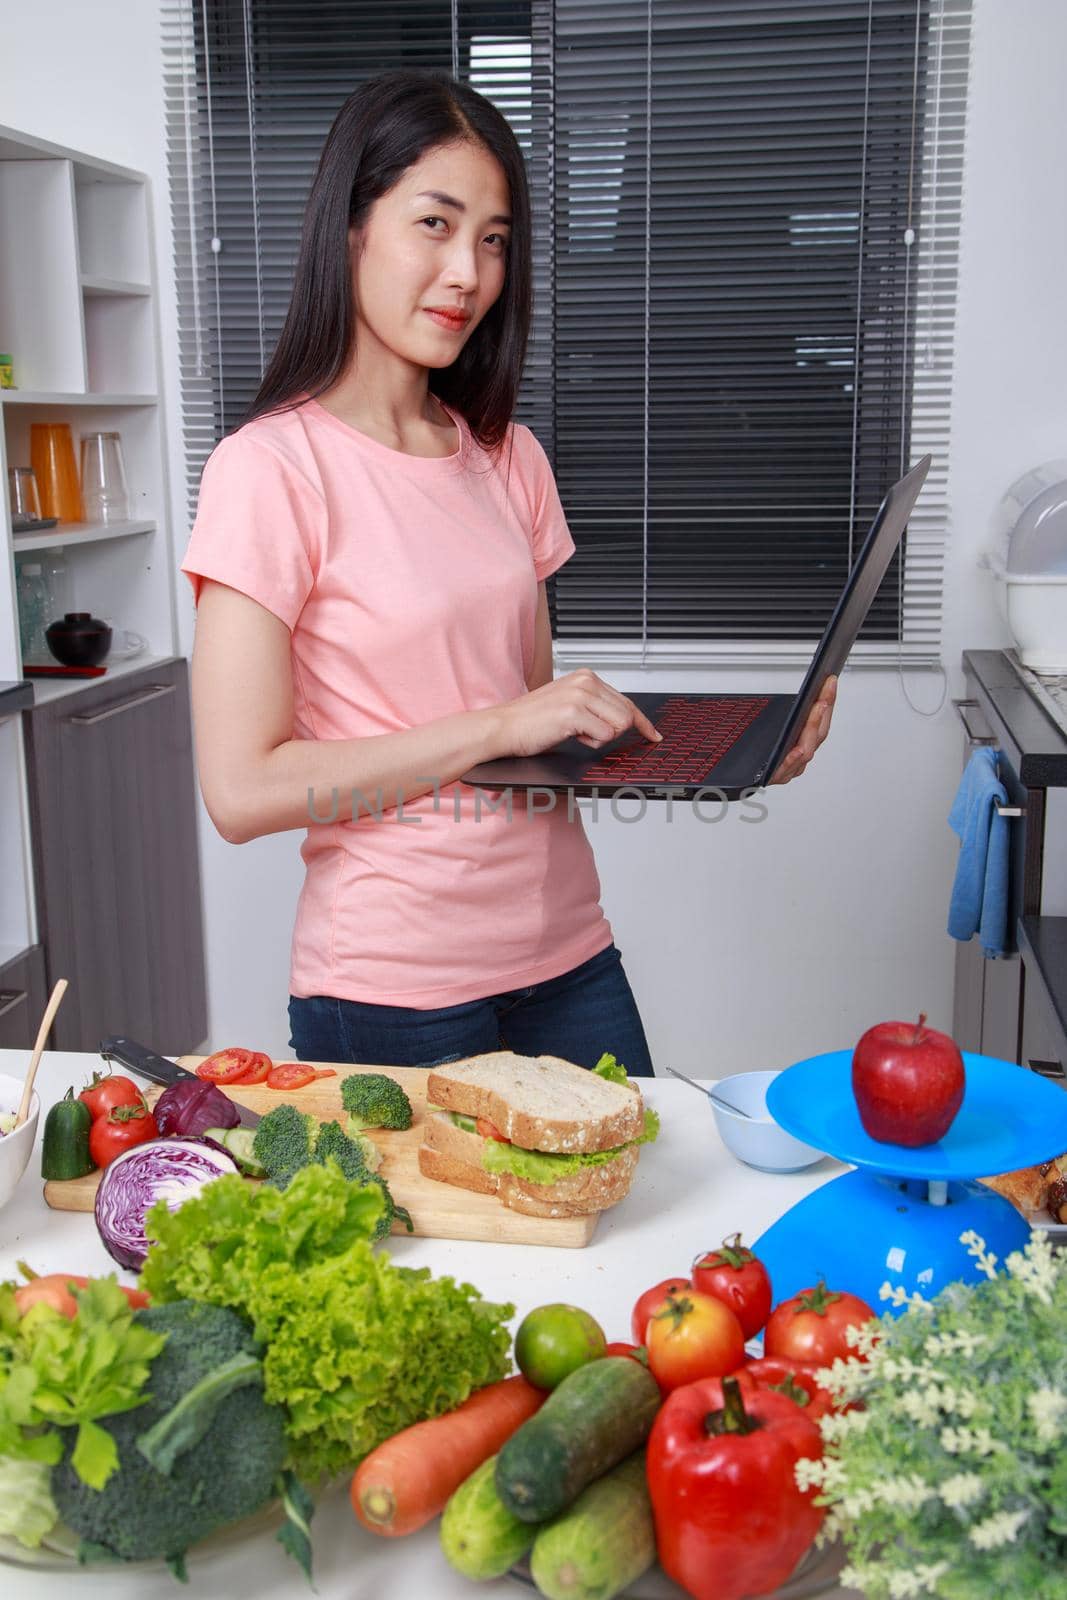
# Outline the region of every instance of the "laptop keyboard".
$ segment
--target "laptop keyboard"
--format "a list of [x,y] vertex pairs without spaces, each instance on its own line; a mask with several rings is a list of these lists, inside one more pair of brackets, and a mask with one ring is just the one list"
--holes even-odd
[[715,764],[732,747],[770,701],[768,697],[752,696],[723,698],[695,702],[682,697],[668,698],[656,713],[655,724],[663,736],[662,744],[651,745],[632,729],[628,741],[586,768],[580,782],[600,781],[624,783],[629,782],[700,783]]

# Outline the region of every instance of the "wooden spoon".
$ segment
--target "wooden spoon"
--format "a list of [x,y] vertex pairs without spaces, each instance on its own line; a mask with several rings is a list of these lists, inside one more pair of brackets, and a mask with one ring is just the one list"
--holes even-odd
[[16,1120],[15,1127],[21,1126],[27,1120],[35,1077],[46,1039],[60,1004],[68,987],[68,980],[62,978],[55,984],[39,1029],[27,1072]]

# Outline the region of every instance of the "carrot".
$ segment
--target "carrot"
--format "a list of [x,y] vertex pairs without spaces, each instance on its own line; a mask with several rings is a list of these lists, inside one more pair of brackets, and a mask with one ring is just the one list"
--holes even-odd
[[356,1516],[367,1529],[390,1538],[414,1532],[442,1512],[451,1495],[479,1465],[496,1453],[521,1424],[536,1412],[547,1395],[517,1375],[479,1389],[456,1409],[441,1416],[413,1424],[382,1443],[363,1460],[352,1479],[351,1500]]
[[[77,1313],[77,1304],[70,1291],[72,1287],[84,1289],[89,1281],[88,1277],[74,1274],[55,1273],[42,1276],[34,1274],[20,1262],[20,1270],[31,1279],[16,1289],[14,1295],[16,1310],[21,1318],[34,1304],[44,1301],[61,1315],[72,1319]],[[149,1305],[149,1297],[145,1292],[121,1286],[131,1306],[135,1309]]]

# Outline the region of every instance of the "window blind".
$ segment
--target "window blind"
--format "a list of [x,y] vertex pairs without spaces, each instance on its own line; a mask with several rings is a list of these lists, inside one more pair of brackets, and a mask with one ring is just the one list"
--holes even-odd
[[494,100],[510,119],[526,155],[536,220],[534,325],[517,417],[535,430],[552,459],[578,552],[551,583],[558,656],[564,665],[807,659],[886,487],[928,449],[935,458],[901,556],[888,573],[852,659],[933,662],[939,658],[949,408],[970,17],[966,0],[529,0],[476,5],[459,0],[368,0],[358,8],[327,0],[165,0],[164,48],[190,514],[203,462],[218,438],[240,420],[282,324],[304,201],[322,140],[339,104],[360,78],[393,65],[446,66]]

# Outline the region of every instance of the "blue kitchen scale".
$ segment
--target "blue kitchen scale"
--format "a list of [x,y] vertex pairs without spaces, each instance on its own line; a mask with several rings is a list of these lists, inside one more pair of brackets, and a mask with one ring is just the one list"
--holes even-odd
[[894,1308],[879,1298],[884,1283],[929,1299],[952,1280],[974,1281],[984,1276],[959,1236],[973,1229],[1002,1265],[1007,1255],[1027,1244],[1031,1226],[1007,1199],[974,1180],[1036,1164],[1067,1152],[1067,1092],[1021,1066],[963,1051],[966,1085],[962,1107],[944,1139],[918,1149],[875,1141],[863,1129],[851,1087],[852,1050],[839,1050],[803,1060],[780,1073],[765,1095],[768,1113],[789,1135],[854,1166],[803,1198],[759,1237],[753,1247],[770,1273],[776,1303],[824,1279],[830,1287],[856,1293],[878,1312]]

